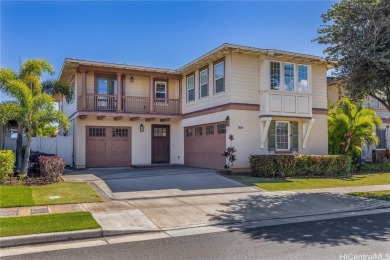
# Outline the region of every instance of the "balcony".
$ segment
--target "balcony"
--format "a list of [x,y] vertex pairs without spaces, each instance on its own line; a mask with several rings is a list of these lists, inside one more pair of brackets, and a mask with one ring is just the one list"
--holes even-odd
[[[146,114],[150,113],[157,114],[174,115],[178,115],[180,110],[180,106],[179,99],[171,99],[155,98],[152,103],[151,103],[149,97],[123,96],[122,99],[122,111],[118,111],[118,97],[115,95],[89,94],[87,94],[86,99],[86,106],[84,110],[82,107],[82,98],[80,95],[78,98],[78,106],[79,110],[93,111],[122,112],[130,113],[135,114]],[[150,104],[152,104],[153,109],[150,108]]]

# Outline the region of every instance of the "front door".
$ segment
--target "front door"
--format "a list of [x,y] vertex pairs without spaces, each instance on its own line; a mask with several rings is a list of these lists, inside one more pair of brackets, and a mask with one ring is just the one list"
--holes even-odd
[[170,161],[170,140],[169,135],[170,137],[170,127],[166,125],[153,125],[152,128],[152,163],[169,163]]

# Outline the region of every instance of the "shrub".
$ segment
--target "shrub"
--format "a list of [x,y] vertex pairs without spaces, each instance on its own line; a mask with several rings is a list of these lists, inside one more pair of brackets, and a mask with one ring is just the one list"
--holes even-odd
[[48,154],[37,151],[31,151],[29,159],[30,163],[30,167],[29,171],[34,174],[31,176],[33,176],[38,173],[39,175],[40,170],[39,159],[42,155],[43,156],[49,157],[56,156],[55,154]]
[[62,175],[64,171],[65,167],[65,162],[64,158],[55,156],[40,156],[39,158],[39,162],[41,174],[41,176],[45,177],[54,182],[58,182],[59,180],[60,175]]
[[349,156],[343,155],[252,155],[250,158],[250,166],[252,170],[252,175],[260,177],[282,178],[287,177],[342,177],[350,175],[351,160]]
[[13,174],[13,169],[15,162],[15,155],[13,151],[11,150],[0,150],[0,183],[2,183],[7,180],[7,179],[12,172]]
[[355,170],[354,172],[358,173],[362,173],[379,172],[390,172],[390,163],[366,163],[362,164],[359,164],[354,166]]

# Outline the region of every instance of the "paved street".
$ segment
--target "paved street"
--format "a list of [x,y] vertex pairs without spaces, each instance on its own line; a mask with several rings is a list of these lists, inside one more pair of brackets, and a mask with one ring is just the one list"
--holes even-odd
[[237,231],[168,238],[128,243],[115,244],[39,253],[27,255],[21,255],[4,259],[89,259],[328,259],[340,259],[340,254],[351,254],[356,255],[382,253],[383,259],[390,254],[390,213],[379,214],[320,221],[299,223],[250,229],[245,229]]

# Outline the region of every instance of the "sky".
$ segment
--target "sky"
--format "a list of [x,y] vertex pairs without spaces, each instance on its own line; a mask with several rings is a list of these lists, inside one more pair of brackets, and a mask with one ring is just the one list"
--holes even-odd
[[[44,79],[57,79],[65,58],[70,58],[173,69],[180,67],[224,43],[230,43],[254,47],[274,49],[315,55],[326,57],[323,53],[324,46],[312,41],[317,37],[317,30],[322,24],[321,15],[327,11],[335,1],[233,1],[199,1],[193,2],[187,1],[54,1],[1,1],[0,2],[1,13],[0,66],[18,70],[21,61],[28,59],[45,58],[55,67],[55,75],[45,75]],[[0,95],[0,102],[5,97]]]

